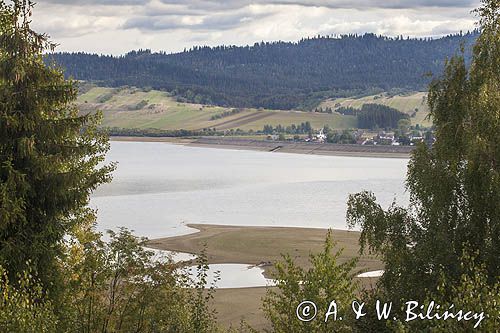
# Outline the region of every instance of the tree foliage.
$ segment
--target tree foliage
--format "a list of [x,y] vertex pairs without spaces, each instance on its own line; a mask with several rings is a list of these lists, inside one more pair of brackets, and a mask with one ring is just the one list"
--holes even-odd
[[108,142],[105,136],[96,132],[97,115],[78,115],[77,109],[72,105],[77,93],[74,82],[65,80],[59,69],[46,67],[41,53],[54,48],[45,36],[30,30],[31,1],[18,0],[8,6],[3,0],[0,4],[0,262],[12,278],[26,269],[26,262],[30,261],[35,275],[39,277],[44,290],[51,289],[53,297],[57,292],[59,271],[56,259],[60,254],[62,239],[85,213],[84,208],[88,202],[90,193],[101,183],[108,181],[112,166],[100,166],[108,147]]
[[[329,231],[322,252],[310,255],[311,268],[307,270],[297,265],[289,254],[283,256],[283,261],[276,263],[274,278],[277,284],[277,290],[268,289],[267,294],[263,301],[263,307],[266,318],[270,321],[272,332],[281,333],[316,332],[350,332],[352,323],[347,314],[350,310],[350,304],[355,298],[356,284],[353,280],[353,270],[358,260],[353,259],[341,264],[337,261],[343,250],[333,252],[332,231]],[[296,312],[297,306],[304,301],[313,301],[317,308],[317,317],[311,321],[299,321]],[[333,316],[325,323],[324,316],[333,300],[338,304],[338,312],[342,314],[343,320],[333,320]]]
[[290,134],[307,134],[312,133],[313,129],[310,122],[306,121],[299,124],[293,124],[289,126],[284,126],[280,124],[276,126],[265,124],[262,130],[262,133],[267,134],[283,133]]
[[399,120],[408,119],[409,117],[408,115],[388,106],[377,104],[368,103],[363,105],[357,113],[358,127],[365,129],[388,128],[397,128]]
[[361,109],[350,107],[341,107],[335,110],[337,112],[343,115],[352,115],[357,116],[357,127],[365,129],[394,128],[398,127],[399,121],[404,120],[409,121],[409,116],[406,114],[394,108],[381,104],[367,103],[362,105]]
[[121,228],[117,233],[109,231],[109,242],[103,242],[99,234],[94,232],[89,227],[80,231],[67,242],[68,259],[64,262],[65,271],[71,273],[66,275],[64,312],[58,329],[62,332],[193,332],[201,333],[217,331],[215,314],[208,305],[213,295],[213,289],[205,290],[208,266],[205,253],[200,254],[196,271],[197,279],[193,282],[190,276],[168,257],[145,248],[147,239],[134,236],[129,230]]
[[451,280],[442,274],[439,280],[437,289],[429,294],[427,298],[423,303],[427,308],[432,301],[442,309],[451,309],[451,312],[458,312],[461,308],[464,312],[471,311],[478,314],[483,313],[481,320],[475,319],[471,321],[459,320],[450,318],[446,320],[440,319],[436,319],[421,321],[416,320],[409,322],[400,321],[389,323],[388,327],[390,327],[400,332],[407,332],[424,331],[449,333],[462,332],[498,332],[500,325],[500,316],[498,311],[500,302],[500,276],[492,283],[485,265],[478,262],[475,256],[465,252],[461,258],[460,266],[463,272],[458,281]]
[[348,130],[337,131],[326,128],[326,131],[324,128],[324,133],[326,133],[327,137],[327,142],[338,144],[354,144],[356,143],[356,139],[352,131]]
[[29,269],[18,275],[16,281],[10,281],[7,273],[4,268],[0,266],[0,331],[5,332],[44,333],[50,333],[55,332],[58,322],[56,315],[54,313],[52,303],[48,300],[44,294],[41,286],[31,274]]
[[219,331],[216,322],[216,315],[209,305],[214,289],[206,289],[205,285],[209,283],[207,259],[204,252],[199,257],[194,279],[168,256],[146,249],[147,239],[134,236],[129,230],[121,228],[117,233],[109,231],[109,241],[104,242],[100,234],[93,231],[93,225],[89,224],[84,228],[79,228],[65,243],[66,258],[61,263],[63,270],[64,293],[59,299],[60,303],[57,310],[29,269],[18,276],[18,280],[11,282],[4,269],[0,267],[0,290],[2,297],[0,301],[0,331],[5,332],[52,332],[77,333],[132,332],[143,333],[180,332],[210,333]]
[[500,2],[493,0],[485,0],[479,10],[481,33],[474,47],[471,68],[467,69],[464,57],[460,54],[447,62],[443,76],[431,84],[429,91],[429,106],[435,129],[436,143],[431,147],[422,144],[412,154],[408,169],[407,186],[410,196],[410,206],[405,209],[394,204],[386,211],[377,203],[373,194],[366,192],[351,195],[349,199],[347,217],[350,226],[358,225],[362,228],[361,243],[362,247],[382,254],[387,269],[380,281],[384,290],[393,300],[416,299],[423,300],[429,292],[436,290],[443,273],[447,282],[445,294],[453,295],[452,285],[459,282],[464,270],[460,263],[461,254],[466,250],[477,252],[478,264],[483,265],[490,283],[497,281],[500,271],[500,258],[498,254],[500,246],[500,42]]
[[[106,135],[96,130],[100,115],[80,115],[73,104],[77,91],[75,82],[65,80],[61,70],[54,66],[45,66],[42,53],[54,47],[45,36],[31,30],[29,19],[33,5],[30,0],[18,0],[8,4],[0,1],[0,268],[0,330],[11,332],[216,332],[215,316],[206,303],[213,291],[206,293],[203,285],[190,283],[188,278],[170,259],[156,260],[153,252],[145,249],[146,240],[135,237],[125,229],[109,233],[110,242],[104,242],[94,230],[95,212],[88,208],[89,196],[97,186],[109,180],[113,165],[104,165],[104,158],[109,146]],[[202,255],[198,275],[206,277],[206,259]]]

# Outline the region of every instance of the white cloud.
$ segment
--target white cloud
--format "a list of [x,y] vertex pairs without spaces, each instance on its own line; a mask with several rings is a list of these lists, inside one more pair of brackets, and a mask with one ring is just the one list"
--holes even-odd
[[479,0],[413,0],[407,1],[385,0],[275,0],[265,1],[230,0],[224,1],[200,0],[47,0],[35,7],[33,25],[36,30],[49,33],[55,42],[60,44],[59,50],[122,54],[132,49],[148,48],[173,52],[196,45],[218,45],[223,44],[246,45],[263,40],[268,41],[278,40],[293,41],[307,36],[370,32],[387,35],[429,36],[433,37],[474,28],[475,19],[469,11],[479,5]]

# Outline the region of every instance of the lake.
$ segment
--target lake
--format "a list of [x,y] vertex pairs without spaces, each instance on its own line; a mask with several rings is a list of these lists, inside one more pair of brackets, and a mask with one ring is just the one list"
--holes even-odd
[[[192,147],[165,143],[129,142],[113,142],[106,160],[118,162],[113,181],[100,187],[92,196],[91,206],[98,209],[98,230],[103,231],[123,226],[133,230],[137,235],[155,238],[180,235],[195,232],[185,224],[194,223],[259,226],[285,226],[347,229],[345,218],[348,194],[366,190],[373,191],[384,208],[395,200],[401,204],[407,204],[408,197],[404,190],[404,181],[408,159],[325,156]],[[210,266],[209,276],[213,278],[215,271],[220,271],[221,279],[217,284],[217,288],[236,288],[268,285],[273,282],[264,277],[261,268],[240,264],[227,263]]]
[[98,228],[102,231],[123,226],[134,230],[136,234],[153,238],[186,234],[194,231],[185,225],[191,223],[261,226],[286,226],[346,229],[345,217],[348,194],[366,190],[373,191],[382,205],[386,208],[394,199],[402,205],[409,201],[404,189],[404,181],[408,159],[328,156],[308,155],[193,147],[163,143],[133,142],[112,142],[107,160],[119,162],[113,181],[99,188],[92,196],[91,205],[98,209]]

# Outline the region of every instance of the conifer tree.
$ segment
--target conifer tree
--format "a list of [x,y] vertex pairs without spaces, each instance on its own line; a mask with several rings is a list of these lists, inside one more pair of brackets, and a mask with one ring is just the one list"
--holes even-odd
[[30,27],[30,19],[33,3],[29,0],[16,0],[11,2],[0,1],[0,263],[12,278],[26,270],[28,264],[40,280],[45,291],[52,291],[52,295],[57,294],[59,270],[57,260],[61,253],[61,243],[70,230],[86,217],[94,213],[87,208],[90,193],[100,184],[109,180],[113,165],[103,166],[104,155],[108,149],[108,138],[97,131],[98,115],[80,115],[73,103],[77,95],[76,82],[65,79],[60,69],[55,66],[46,66],[43,61],[44,53],[53,50],[55,45],[48,40],[48,36],[34,32]]

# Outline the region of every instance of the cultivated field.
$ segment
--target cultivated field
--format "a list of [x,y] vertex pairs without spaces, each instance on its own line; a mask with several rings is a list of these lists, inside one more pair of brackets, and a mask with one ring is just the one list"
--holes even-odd
[[359,109],[361,108],[363,104],[372,103],[385,105],[396,109],[409,115],[416,114],[410,118],[413,125],[419,124],[430,127],[431,123],[429,120],[425,119],[429,112],[427,104],[427,93],[423,92],[412,93],[402,94],[393,96],[389,94],[384,93],[357,98],[345,98],[329,99],[321,103],[319,106],[323,108],[329,107],[333,109],[336,109],[340,107],[351,107]]
[[[169,93],[155,90],[145,91],[134,88],[114,88],[94,87],[78,97],[77,101],[81,112],[93,112],[97,110],[102,110],[104,114],[103,126],[146,129],[151,128],[170,130],[180,129],[193,130],[201,130],[205,128],[214,128],[218,130],[262,130],[265,124],[287,126],[309,121],[314,129],[321,128],[326,125],[335,129],[344,129],[356,127],[356,119],[352,116],[346,116],[335,113],[331,114],[297,111],[291,111],[260,109],[244,109],[237,113],[212,119],[226,112],[231,112],[232,108],[178,102]],[[389,106],[411,115],[412,125],[420,124],[428,127],[431,123],[425,118],[428,114],[428,110],[425,92],[418,92],[392,96],[385,93],[357,98],[353,97],[349,98],[330,99],[321,103],[319,107],[336,109],[340,107],[350,107],[359,108],[366,103],[375,103]]]
[[332,128],[353,128],[357,125],[355,117],[336,114],[324,114],[294,111],[284,111],[257,109],[245,109],[238,113],[212,120],[212,117],[233,110],[229,108],[177,102],[169,93],[152,90],[148,92],[132,88],[116,89],[110,88],[94,87],[87,92],[79,96],[77,101],[80,109],[83,112],[102,110],[104,115],[103,125],[111,127],[134,128],[153,128],[169,130],[177,129],[198,130],[206,128],[215,128],[219,130],[241,129],[246,130],[261,130],[266,123],[275,126],[280,125],[287,126],[309,121],[313,128],[320,128],[326,125]]

